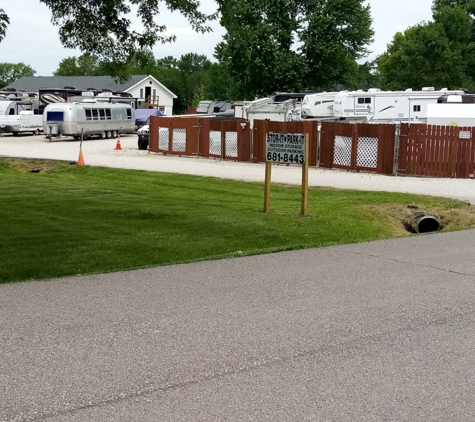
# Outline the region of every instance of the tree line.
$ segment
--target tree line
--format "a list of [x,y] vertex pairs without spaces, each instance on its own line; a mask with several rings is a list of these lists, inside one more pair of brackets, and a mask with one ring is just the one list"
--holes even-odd
[[[96,8],[78,7],[76,0],[40,0],[53,10],[53,23],[59,27],[60,39],[66,47],[77,47],[87,52],[78,57],[68,57],[60,62],[54,74],[60,76],[110,75],[121,81],[133,74],[152,74],[178,96],[174,112],[182,112],[202,99],[216,99],[243,100],[268,95],[278,91],[361,89],[376,87],[393,90],[410,88],[419,89],[425,86],[475,89],[475,0],[434,0],[432,7],[433,21],[421,23],[395,34],[386,51],[373,61],[363,61],[369,55],[368,46],[374,38],[370,6],[363,0],[217,0],[217,14],[207,15],[200,12],[198,0],[117,0],[111,8],[111,2],[96,0]],[[193,52],[178,57],[155,58],[151,49],[157,42],[173,41],[174,37],[165,35],[166,28],[155,23],[159,2],[172,7],[187,17],[192,27],[199,32],[209,31],[209,20],[219,19],[226,32],[221,42],[217,44],[213,60]],[[23,74],[34,75],[34,69],[25,64],[0,63],[0,85],[6,85]],[[127,17],[131,4],[136,5],[144,26],[142,34],[132,31]],[[9,21],[5,12],[0,9],[0,41],[5,36]]]

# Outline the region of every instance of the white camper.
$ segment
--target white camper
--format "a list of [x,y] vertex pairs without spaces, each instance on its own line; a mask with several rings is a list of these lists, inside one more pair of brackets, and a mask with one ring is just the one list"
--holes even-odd
[[103,103],[90,100],[90,102],[72,103],[55,103],[47,105],[44,110],[43,117],[43,126],[45,134],[56,137],[65,136],[71,136],[76,139],[80,138],[82,133],[87,138],[94,136],[98,136],[104,139],[111,138],[116,138],[118,134],[127,133],[133,133],[135,128],[135,115],[133,107],[129,104],[117,103]]
[[277,103],[271,102],[254,104],[248,107],[247,112],[247,116],[250,123],[250,127],[253,128],[254,120],[262,120],[279,121],[284,122],[289,121],[300,120],[300,105],[296,103],[294,99],[290,99],[285,101]]
[[450,126],[471,127],[475,126],[475,103],[462,103],[460,102],[456,103],[447,102],[443,103],[429,104],[427,110],[427,124],[431,125]]
[[40,134],[43,130],[43,124],[41,115],[36,115],[31,111],[20,111],[20,113],[15,115],[0,115],[0,131],[3,133],[11,133],[16,136],[23,133],[32,133],[36,135]]
[[309,94],[305,96],[302,102],[301,107],[301,115],[303,119],[312,118],[330,118],[334,117],[333,109],[334,105],[335,98],[338,92],[320,92],[322,93]]
[[352,122],[385,123],[425,123],[427,120],[427,105],[437,103],[438,98],[443,95],[459,95],[464,93],[460,90],[449,91],[445,88],[439,91],[435,91],[434,88],[427,87],[419,91],[414,91],[410,88],[405,91],[382,91],[378,89],[371,89],[367,91],[361,91],[341,92],[336,95],[333,109],[335,118]]

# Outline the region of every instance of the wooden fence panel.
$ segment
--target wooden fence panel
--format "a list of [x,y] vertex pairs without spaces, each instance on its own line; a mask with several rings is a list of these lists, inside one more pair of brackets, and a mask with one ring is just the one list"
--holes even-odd
[[320,155],[320,167],[337,168],[349,170],[361,170],[386,174],[393,174],[394,157],[395,147],[395,126],[388,124],[384,125],[364,124],[353,124],[333,122],[323,122],[321,130]]
[[467,178],[474,174],[475,158],[475,128],[467,127],[424,125],[423,124],[411,125],[401,124],[400,148],[398,166],[398,173],[402,174],[452,178]]

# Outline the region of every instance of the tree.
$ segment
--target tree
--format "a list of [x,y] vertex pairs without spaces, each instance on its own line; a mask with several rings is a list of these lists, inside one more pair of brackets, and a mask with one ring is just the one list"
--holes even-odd
[[[172,11],[177,11],[187,18],[192,28],[198,32],[207,32],[211,30],[206,24],[215,15],[207,15],[199,11],[200,0],[88,0],[87,2],[74,0],[39,0],[52,10],[52,24],[59,27],[60,42],[67,48],[78,48],[82,51],[98,56],[101,61],[112,63],[125,63],[138,51],[152,47],[156,44],[170,42],[175,40],[175,36],[166,34],[166,25],[160,25],[153,20],[159,15],[160,4]],[[7,16],[0,8],[0,40],[2,39],[9,21]],[[132,13],[136,14],[141,19],[142,32],[132,29],[132,24],[129,18]],[[120,75],[120,68],[111,65],[108,69],[112,76]]]
[[34,76],[36,72],[32,67],[21,62],[19,63],[0,63],[0,89],[10,84],[23,76]]
[[0,42],[2,41],[5,36],[7,27],[9,23],[10,22],[8,17],[2,8],[1,10],[0,8]]
[[355,61],[367,54],[366,46],[372,39],[370,8],[364,5],[362,0],[218,0],[222,26],[226,28],[224,39],[215,49],[215,56],[221,62],[225,63],[238,88],[239,94],[244,98],[267,95],[278,90],[300,90],[305,88],[328,89],[339,83],[344,83],[357,69]]
[[473,20],[469,15],[466,9],[455,3],[470,3],[470,1],[461,2],[445,0],[435,0],[433,10],[433,21],[408,28],[404,33],[397,33],[388,47],[387,51],[377,59],[378,67],[381,77],[383,88],[390,89],[421,88],[425,86],[456,88],[464,87],[473,89],[475,85],[475,45],[473,35]]
[[106,74],[101,66],[101,64],[97,56],[87,53],[86,53],[78,57],[69,57],[61,61],[58,68],[54,73],[55,76],[97,76]]

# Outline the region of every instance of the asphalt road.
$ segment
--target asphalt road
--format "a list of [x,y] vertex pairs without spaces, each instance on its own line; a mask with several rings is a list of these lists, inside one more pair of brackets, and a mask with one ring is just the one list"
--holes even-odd
[[0,421],[151,421],[475,421],[475,231],[464,231],[361,244],[189,264],[102,275],[31,282],[0,286]]

